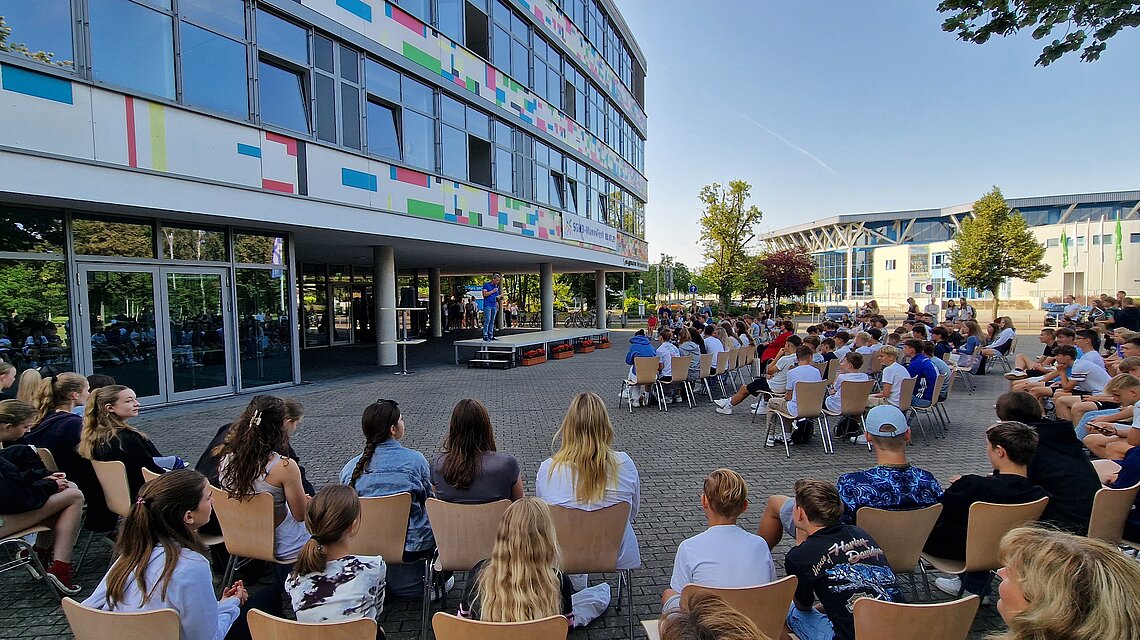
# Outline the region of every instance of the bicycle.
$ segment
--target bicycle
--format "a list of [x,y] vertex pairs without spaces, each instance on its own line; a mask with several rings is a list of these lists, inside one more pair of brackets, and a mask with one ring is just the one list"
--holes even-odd
[[588,328],[596,326],[597,318],[595,310],[584,315],[581,311],[575,311],[568,315],[564,322],[565,328]]

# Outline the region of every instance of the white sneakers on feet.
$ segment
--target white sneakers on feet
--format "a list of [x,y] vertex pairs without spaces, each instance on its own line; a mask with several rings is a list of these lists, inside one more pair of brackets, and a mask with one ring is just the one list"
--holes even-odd
[[856,437],[849,438],[852,444],[863,445],[867,445],[868,441],[865,432]]
[[944,577],[935,579],[935,586],[940,590],[950,595],[957,597],[961,591],[961,579],[958,577]]
[[784,436],[780,434],[773,435],[768,435],[765,445],[767,447],[774,447],[778,444],[784,443]]
[[724,399],[718,399],[714,400],[715,404],[721,407],[730,406],[731,400],[727,398]]
[[1009,380],[1018,380],[1023,379],[1028,377],[1028,374],[1023,370],[1019,368],[1015,368],[1010,371],[1003,376]]
[[733,408],[730,403],[716,407],[716,412],[721,414],[728,415],[733,415]]

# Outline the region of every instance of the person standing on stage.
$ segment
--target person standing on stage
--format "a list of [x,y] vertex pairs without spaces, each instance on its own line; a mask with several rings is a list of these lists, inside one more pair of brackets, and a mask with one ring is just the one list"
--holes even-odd
[[501,274],[497,273],[492,274],[492,279],[484,284],[482,288],[483,296],[484,319],[483,332],[483,341],[489,341],[496,340],[494,333],[495,323],[497,318],[498,306],[498,299],[501,293]]

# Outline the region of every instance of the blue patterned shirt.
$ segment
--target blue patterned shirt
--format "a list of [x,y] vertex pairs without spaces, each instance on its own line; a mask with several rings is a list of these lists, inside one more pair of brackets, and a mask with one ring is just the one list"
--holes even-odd
[[869,469],[841,475],[837,482],[837,488],[845,509],[841,522],[845,524],[855,524],[857,510],[864,506],[890,510],[906,510],[922,508],[936,503],[943,492],[936,478],[929,471],[910,465],[904,467],[894,466],[876,466]]

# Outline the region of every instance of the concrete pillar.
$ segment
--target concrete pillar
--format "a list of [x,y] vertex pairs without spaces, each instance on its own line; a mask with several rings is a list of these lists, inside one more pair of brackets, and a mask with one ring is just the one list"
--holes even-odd
[[397,346],[394,342],[397,338],[396,313],[396,275],[393,246],[373,246],[374,295],[374,319],[376,326],[377,361],[379,366],[394,366],[398,364]]
[[541,320],[542,324],[542,330],[546,331],[554,329],[554,300],[553,277],[553,269],[551,263],[540,263]]
[[441,287],[441,274],[439,268],[429,268],[429,320],[431,327],[432,336],[437,338],[442,336],[442,320]]
[[595,293],[596,305],[597,329],[602,330],[607,329],[606,322],[606,313],[607,309],[606,300],[606,287],[605,278],[606,272],[603,270],[595,270]]

